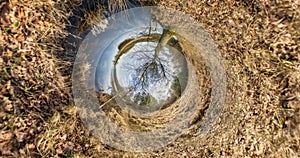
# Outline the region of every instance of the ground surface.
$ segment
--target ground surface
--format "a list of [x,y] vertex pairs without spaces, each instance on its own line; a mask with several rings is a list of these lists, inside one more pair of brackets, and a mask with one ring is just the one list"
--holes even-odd
[[218,1],[206,1],[164,0],[145,3],[168,7],[185,12],[199,21],[207,30],[218,45],[222,55],[227,74],[227,99],[221,116],[213,130],[204,138],[200,140],[192,137],[182,137],[172,144],[156,152],[142,153],[132,153],[115,150],[100,143],[84,128],[73,104],[71,96],[70,83],[71,66],[73,58],[63,49],[64,37],[68,34],[65,30],[70,12],[79,2],[61,1],[57,2],[53,1],[8,0],[0,2],[0,102],[0,157],[49,157],[53,156],[66,157],[106,157],[110,156],[121,157],[172,157],[176,156],[187,157],[218,157],[222,156],[237,157],[300,157],[300,28],[300,10],[298,1],[288,0],[276,1],[270,0]]

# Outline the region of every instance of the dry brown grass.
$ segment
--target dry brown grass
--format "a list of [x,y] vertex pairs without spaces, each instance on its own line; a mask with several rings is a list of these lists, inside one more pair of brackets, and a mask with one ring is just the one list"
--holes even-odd
[[300,14],[299,2],[290,0],[277,1],[265,0],[253,1],[249,0],[233,1],[228,0],[220,2],[208,1],[199,1],[195,2],[180,0],[171,1],[167,0],[155,1],[156,5],[170,7],[184,12],[192,16],[200,22],[208,31],[217,44],[222,55],[228,78],[228,88],[227,100],[222,114],[213,130],[204,139],[191,138],[187,136],[182,137],[172,144],[156,152],[142,153],[131,153],[114,150],[99,143],[83,126],[76,113],[76,108],[72,104],[70,90],[70,63],[68,58],[63,58],[62,39],[67,34],[64,28],[67,24],[67,19],[75,5],[70,2],[38,1],[21,1],[12,0],[8,2],[0,2],[1,13],[0,24],[0,156],[7,157],[42,157],[58,156],[71,157],[106,157],[110,156],[121,157],[194,157],[198,156],[207,157],[300,157],[300,43]]
[[196,145],[202,152],[216,157],[223,156],[232,156],[236,157],[247,156],[296,157],[299,156],[299,137],[300,133],[299,118],[300,99],[299,92],[299,58],[299,5],[296,1],[292,2],[279,2],[276,4],[269,1],[259,1],[255,2],[249,1],[232,1],[205,3],[192,3],[181,1],[170,3],[162,1],[161,5],[176,8],[189,14],[200,21],[211,34],[217,43],[224,58],[224,62],[227,70],[228,80],[228,97],[223,113],[218,124],[211,135],[208,136],[205,145]]

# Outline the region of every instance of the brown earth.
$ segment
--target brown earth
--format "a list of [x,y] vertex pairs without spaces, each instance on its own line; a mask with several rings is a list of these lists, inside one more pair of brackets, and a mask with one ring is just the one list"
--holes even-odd
[[68,33],[64,30],[69,24],[67,20],[71,11],[80,2],[58,1],[5,0],[0,2],[0,133],[0,157],[124,157],[222,157],[300,157],[300,21],[300,3],[296,0],[284,0],[280,1],[266,0],[253,1],[249,0],[204,1],[178,0],[144,1],[145,4],[152,4],[172,8],[189,14],[205,27],[217,44],[222,55],[227,75],[227,99],[222,113],[217,123],[211,132],[203,139],[184,136],[159,151],[144,153],[133,153],[116,150],[104,145],[97,141],[82,124],[72,100],[70,86],[73,56],[69,56],[63,48],[64,38]]

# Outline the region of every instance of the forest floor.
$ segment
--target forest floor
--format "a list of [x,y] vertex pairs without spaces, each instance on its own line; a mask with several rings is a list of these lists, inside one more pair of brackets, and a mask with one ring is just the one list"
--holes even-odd
[[67,19],[71,16],[71,12],[80,2],[60,1],[5,0],[0,2],[0,147],[0,157],[200,157],[300,157],[300,5],[298,0],[260,0],[256,1],[248,0],[201,1],[183,0],[158,0],[150,3],[159,6],[169,7],[188,14],[198,21],[210,34],[217,45],[222,56],[227,75],[227,95],[225,104],[221,115],[213,129],[202,139],[191,137],[181,137],[171,144],[157,151],[142,153],[125,152],[114,149],[100,143],[83,125],[77,113],[76,108],[72,100],[71,85],[72,62],[74,58],[67,56],[64,47],[65,38],[68,34],[66,28],[69,24]]

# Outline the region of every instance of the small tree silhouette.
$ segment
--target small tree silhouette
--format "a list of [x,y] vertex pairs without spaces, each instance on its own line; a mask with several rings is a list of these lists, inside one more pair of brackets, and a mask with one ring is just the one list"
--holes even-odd
[[[120,58],[123,54],[129,53],[130,55],[128,59],[132,61],[122,65],[123,69],[130,72],[130,80],[126,88],[128,90],[122,89],[127,91],[126,98],[128,98],[136,104],[140,106],[162,106],[160,105],[154,105],[157,104],[173,101],[160,100],[156,97],[153,96],[149,93],[153,93],[153,87],[157,87],[160,92],[165,91],[169,91],[166,93],[170,93],[166,97],[174,96],[172,100],[180,96],[181,90],[178,78],[170,68],[170,60],[165,57],[173,53],[170,49],[166,46],[170,40],[174,36],[173,32],[167,29],[163,29],[162,35],[156,34],[145,34],[139,39],[129,39],[125,41],[121,44],[119,46],[120,53],[117,57],[116,64]],[[167,89],[163,89],[164,85]],[[166,55],[159,55],[163,53]],[[151,88],[152,92],[149,92]]]

